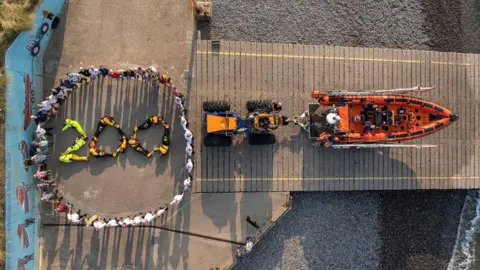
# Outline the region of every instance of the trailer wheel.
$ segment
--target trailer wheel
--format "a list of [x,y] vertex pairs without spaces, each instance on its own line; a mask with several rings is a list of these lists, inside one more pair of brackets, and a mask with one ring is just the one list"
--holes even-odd
[[232,145],[232,138],[228,136],[205,136],[203,141],[205,147],[228,147]]
[[252,134],[249,138],[249,144],[252,145],[270,145],[275,143],[276,141],[275,135],[273,134]]
[[226,112],[230,111],[230,106],[229,102],[220,100],[215,100],[217,101],[204,101],[203,104],[203,110],[206,112]]
[[250,112],[259,111],[257,110],[265,111],[269,111],[271,106],[272,100],[249,100],[251,101],[247,101],[246,106],[247,110]]

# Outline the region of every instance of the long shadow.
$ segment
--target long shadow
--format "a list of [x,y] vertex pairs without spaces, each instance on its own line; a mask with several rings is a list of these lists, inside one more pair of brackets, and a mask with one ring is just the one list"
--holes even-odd
[[80,269],[83,269],[83,263],[82,259],[83,255],[83,238],[85,229],[86,228],[78,226],[80,227],[77,227],[77,236],[75,249],[73,258],[73,262],[72,265],[76,265],[79,266]]
[[127,227],[127,239],[125,247],[124,256],[123,268],[130,267],[128,266],[133,266],[132,258],[133,252],[133,247],[134,243],[133,241],[135,229],[129,227],[128,229]]
[[144,245],[145,231],[146,229],[142,227],[142,228],[137,229],[139,230],[139,232],[137,244],[137,248],[135,252],[135,267],[142,269],[144,268],[144,266],[142,258]]
[[113,240],[112,253],[111,265],[111,269],[117,269],[117,267],[119,264],[119,259],[121,248],[120,244],[121,246],[122,229],[118,227],[109,230],[113,230],[114,236]]
[[88,255],[85,258],[87,261],[88,268],[93,269],[97,267],[98,265],[98,261],[100,253],[100,234],[98,231],[94,230],[90,230],[91,236],[90,243],[90,247]]
[[105,269],[107,265],[106,264],[108,255],[109,247],[110,231],[112,230],[108,229],[106,229],[101,233],[103,234],[102,238],[102,242],[100,252],[99,250],[100,255],[98,263],[99,268],[104,269]]

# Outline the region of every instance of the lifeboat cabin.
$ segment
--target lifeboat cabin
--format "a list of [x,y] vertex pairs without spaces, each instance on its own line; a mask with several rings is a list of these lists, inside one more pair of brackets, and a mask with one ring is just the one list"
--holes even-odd
[[[311,138],[317,138],[321,141],[327,141],[334,144],[384,143],[409,140],[426,136],[446,127],[458,119],[458,116],[445,107],[417,98],[406,96],[384,95],[327,95],[314,91],[311,97],[318,98],[319,104],[310,104],[307,112],[309,119],[308,130]],[[326,109],[321,107],[331,107]]]

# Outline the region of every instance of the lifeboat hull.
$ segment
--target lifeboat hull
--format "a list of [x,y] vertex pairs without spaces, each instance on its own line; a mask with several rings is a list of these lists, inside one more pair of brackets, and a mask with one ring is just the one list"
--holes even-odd
[[[441,130],[457,120],[458,116],[448,109],[437,104],[415,97],[395,95],[352,95],[334,96],[324,95],[319,97],[319,105],[334,108],[323,110],[316,104],[316,109],[309,106],[310,122],[310,127],[316,129],[314,137],[337,144],[385,143],[410,140],[426,136]],[[334,111],[340,118],[333,128],[329,123],[321,123],[322,117]],[[331,130],[325,129],[327,126]]]

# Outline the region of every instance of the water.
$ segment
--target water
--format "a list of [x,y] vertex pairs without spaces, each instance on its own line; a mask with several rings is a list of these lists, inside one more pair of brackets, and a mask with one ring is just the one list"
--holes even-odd
[[[456,242],[451,259],[448,266],[448,270],[465,270],[474,269],[475,267],[476,258],[480,253],[476,251],[477,240],[480,240],[480,190],[468,191],[460,219]],[[479,269],[480,265],[477,265],[477,269]]]

